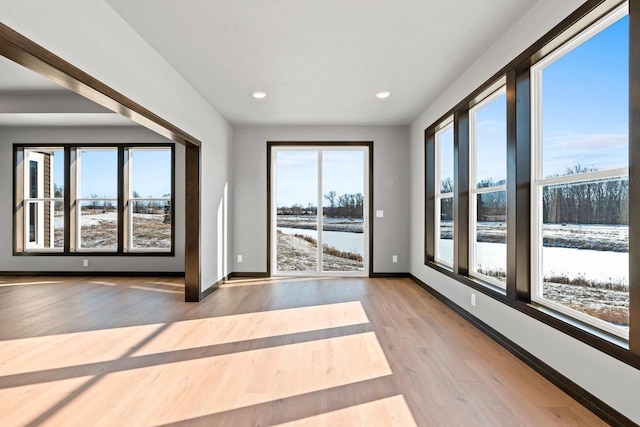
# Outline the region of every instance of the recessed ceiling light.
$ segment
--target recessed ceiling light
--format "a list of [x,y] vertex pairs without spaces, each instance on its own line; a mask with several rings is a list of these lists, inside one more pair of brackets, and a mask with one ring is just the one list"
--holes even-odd
[[262,99],[266,97],[267,96],[266,92],[262,91],[254,91],[253,93],[252,91],[252,96],[257,99]]
[[376,93],[376,97],[380,99],[385,99],[389,97],[391,93],[389,92],[391,91],[381,91]]

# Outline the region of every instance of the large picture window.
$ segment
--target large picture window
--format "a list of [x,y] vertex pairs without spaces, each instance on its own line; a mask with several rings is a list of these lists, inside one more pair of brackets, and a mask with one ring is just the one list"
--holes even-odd
[[628,18],[625,4],[589,28],[532,67],[533,178],[532,229],[532,300],[626,338],[629,324],[629,192],[628,165],[629,131]]
[[16,184],[15,253],[46,254],[98,253],[102,254],[149,253],[173,253],[173,229],[174,145],[165,144],[158,146],[131,146],[117,145],[85,146],[63,145],[58,147],[15,146],[16,171]]

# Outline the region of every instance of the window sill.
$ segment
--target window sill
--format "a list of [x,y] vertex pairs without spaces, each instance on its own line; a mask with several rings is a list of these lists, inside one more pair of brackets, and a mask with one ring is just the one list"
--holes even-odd
[[507,297],[505,290],[486,284],[469,277],[455,274],[452,270],[432,261],[426,261],[425,265],[504,304],[543,323],[612,357],[635,368],[640,369],[640,355],[635,354],[630,351],[628,341],[573,318],[541,305],[522,300],[512,300]]
[[125,252],[90,251],[67,252],[57,251],[21,251],[23,252],[14,251],[12,256],[49,256],[72,257],[86,257],[90,256],[95,257],[167,257],[174,257],[176,252],[172,251],[147,251]]
[[580,320],[536,302],[532,302],[527,305],[540,312],[552,317],[592,335],[624,349],[629,351],[629,341],[617,335],[610,333],[590,324]]

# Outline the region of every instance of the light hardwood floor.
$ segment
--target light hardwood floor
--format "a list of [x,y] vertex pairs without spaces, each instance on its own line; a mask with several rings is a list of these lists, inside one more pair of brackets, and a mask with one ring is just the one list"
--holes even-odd
[[183,303],[183,279],[151,278],[120,278],[0,277],[0,426],[144,426],[148,425],[193,426],[446,426],[463,425],[597,426],[606,424],[408,279],[292,279],[238,280],[227,283],[200,304]]

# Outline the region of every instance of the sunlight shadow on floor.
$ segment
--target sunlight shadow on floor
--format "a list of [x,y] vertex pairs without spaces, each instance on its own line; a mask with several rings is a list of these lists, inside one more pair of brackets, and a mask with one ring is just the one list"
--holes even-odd
[[116,283],[104,281],[90,281],[87,283],[96,285],[113,286],[118,286],[118,284]]
[[[142,368],[105,374],[90,389],[86,389],[75,398],[73,408],[63,407],[50,415],[47,422],[69,425],[80,424],[84,421],[93,419],[95,413],[101,414],[100,423],[108,425],[116,420],[126,420],[133,425],[175,422],[197,416],[227,411],[343,385],[391,375],[391,370],[375,334],[369,332],[360,334],[320,340],[167,364],[160,364]],[[37,405],[40,399],[25,399],[22,410],[28,413],[36,413],[29,407]],[[141,403],[153,395],[154,404],[147,407]],[[57,383],[49,383],[51,389],[57,389]],[[56,390],[56,395],[64,395],[63,390]]]
[[[180,294],[184,294],[184,285],[167,283],[159,282],[144,282],[139,285],[125,285],[118,283],[109,282],[105,281],[90,281],[89,284],[105,286],[122,286],[131,289],[158,292],[163,293]],[[171,289],[163,289],[163,287],[170,287],[174,288],[178,288],[181,290]]]
[[40,285],[59,284],[64,282],[62,281],[44,281],[22,282],[6,282],[0,281],[0,287],[24,286]]
[[[368,323],[369,321],[360,302],[349,302],[307,307],[268,311],[210,318],[180,321],[166,325],[161,334],[137,349],[132,355],[143,355],[238,342],[276,336],[322,330]],[[0,342],[0,376],[13,375],[42,370],[44,359],[48,370],[79,365],[84,365],[115,360],[125,351],[133,347],[163,324],[144,325],[79,332],[74,333],[8,340]],[[76,347],[78,342],[82,342],[82,348]]]
[[139,286],[131,286],[128,288],[132,289],[149,291],[165,293],[178,294],[184,294],[184,291],[174,290],[162,289],[155,287],[141,286],[137,285]]
[[406,401],[402,395],[398,395],[387,398],[320,414],[272,426],[275,427],[310,427],[322,425],[327,426],[392,426],[413,427],[417,426],[412,414]]
[[[136,413],[139,421],[172,422],[195,415],[216,413],[388,375],[392,372],[374,332],[350,331],[341,328],[367,324],[369,320],[360,302],[348,302],[181,321],[173,323],[145,325],[12,340],[0,342],[0,375],[6,376],[6,387],[0,390],[0,413],[13,413],[18,407],[25,416],[40,414],[32,421],[37,425],[43,422],[69,424],[89,420],[96,411],[114,420],[126,418],[126,413]],[[154,393],[154,411],[148,412],[139,406],[147,393]],[[269,347],[253,349],[260,339],[281,336]],[[190,389],[189,398],[202,406],[194,415],[191,404],[180,390]],[[224,354],[202,353],[227,343]],[[319,331],[320,335],[307,337],[306,341],[290,343],[298,337],[302,339],[312,331]],[[341,334],[322,339],[323,331]],[[234,343],[247,343],[235,350]],[[25,423],[24,417],[11,418]],[[205,395],[217,397],[210,400]]]
[[158,285],[167,286],[169,287],[184,288],[184,284],[173,283],[169,282],[151,281],[149,282],[145,282],[145,284]]
[[313,280],[313,281],[326,280],[336,280],[336,277],[271,277],[267,278],[231,279],[222,284],[219,288],[224,288],[246,286],[257,286],[290,282],[303,282]]
[[367,316],[362,305],[359,301],[284,309],[218,317],[175,322],[168,327],[164,332],[134,354],[139,355],[199,347],[214,344],[230,343],[291,334],[369,323]]

